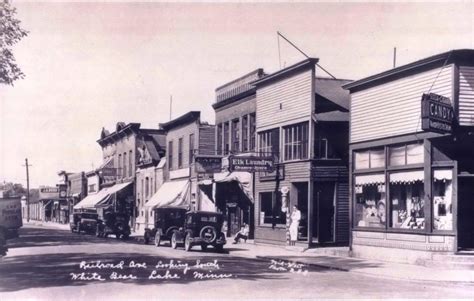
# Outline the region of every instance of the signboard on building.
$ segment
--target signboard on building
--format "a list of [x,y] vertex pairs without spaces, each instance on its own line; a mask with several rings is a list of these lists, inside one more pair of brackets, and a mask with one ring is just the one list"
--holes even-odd
[[273,156],[229,156],[229,170],[232,171],[260,172],[273,172],[275,169],[275,164]]
[[216,173],[221,172],[222,168],[222,159],[221,157],[213,156],[196,156],[195,159],[195,169],[196,173]]
[[41,187],[39,190],[39,199],[42,200],[58,200],[60,197],[59,192],[59,188],[57,187]]
[[454,116],[454,111],[450,99],[447,97],[432,93],[427,94],[423,94],[421,103],[422,121],[422,130],[427,131],[435,132],[444,134],[447,133],[451,133],[453,124]]

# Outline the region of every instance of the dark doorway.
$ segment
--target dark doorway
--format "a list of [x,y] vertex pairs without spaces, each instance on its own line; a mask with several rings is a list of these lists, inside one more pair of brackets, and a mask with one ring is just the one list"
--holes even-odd
[[303,241],[308,241],[308,183],[303,182],[301,183],[293,183],[295,189],[296,197],[296,204],[298,208],[301,213],[301,218],[298,229],[298,240]]
[[458,218],[457,222],[458,244],[458,248],[461,250],[470,249],[474,249],[474,177],[470,176],[466,177],[458,177]]
[[315,203],[313,207],[313,236],[317,236],[317,243],[325,243],[334,242],[334,238],[335,228],[334,224],[335,218],[334,216],[335,212],[335,182],[315,182],[314,187],[314,199]]

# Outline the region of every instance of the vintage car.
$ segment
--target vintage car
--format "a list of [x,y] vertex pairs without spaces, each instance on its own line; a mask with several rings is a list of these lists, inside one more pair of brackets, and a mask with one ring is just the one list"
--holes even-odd
[[184,249],[188,251],[195,245],[200,245],[202,250],[205,251],[208,246],[213,246],[215,250],[222,252],[226,241],[225,235],[222,231],[222,228],[224,220],[224,216],[220,213],[214,212],[196,211],[198,212],[188,212],[185,217],[184,227],[179,228],[179,230],[174,232],[171,239],[171,248],[176,249],[179,244],[184,244]]
[[123,213],[110,212],[106,212],[98,216],[99,217],[95,231],[97,237],[102,237],[106,238],[110,234],[114,234],[117,239],[128,239],[131,233],[131,230],[129,224],[129,219],[128,215]]
[[145,228],[144,239],[146,245],[151,241],[154,241],[154,244],[158,247],[162,240],[171,240],[173,232],[177,230],[184,225],[185,214],[187,211],[187,209],[180,207],[162,207],[153,209],[154,223],[153,229]]
[[70,226],[71,232],[81,233],[82,232],[90,233],[94,233],[96,229],[98,220],[98,216],[97,213],[89,212],[74,212],[70,217]]

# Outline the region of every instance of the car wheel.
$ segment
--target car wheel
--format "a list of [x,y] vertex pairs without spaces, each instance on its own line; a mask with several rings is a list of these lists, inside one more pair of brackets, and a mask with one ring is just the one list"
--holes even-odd
[[129,234],[122,234],[122,237],[120,237],[124,240],[127,240],[129,238]]
[[157,231],[155,236],[154,243],[156,247],[159,247],[161,242],[161,237],[160,232]]
[[177,234],[176,232],[174,233],[173,234],[171,238],[171,247],[174,249],[178,248],[177,247]]
[[76,229],[77,229],[77,233],[80,234],[81,232],[81,227],[80,223],[78,223]]
[[206,251],[207,249],[207,244],[201,244],[201,249],[202,251]]
[[120,239],[121,238],[121,234],[119,233],[114,234],[116,235],[116,239]]
[[224,250],[224,245],[216,245],[214,246],[217,252],[223,252]]
[[184,245],[185,251],[190,251],[192,247],[191,238],[190,234],[186,234],[185,239]]

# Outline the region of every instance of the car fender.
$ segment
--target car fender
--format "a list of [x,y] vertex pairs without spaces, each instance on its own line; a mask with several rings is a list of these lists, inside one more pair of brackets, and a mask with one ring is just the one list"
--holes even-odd
[[[173,227],[171,227],[167,229],[165,234],[166,236],[171,238],[172,235],[174,231],[179,231],[179,228],[175,226]],[[162,235],[164,234],[162,233],[161,233]]]

